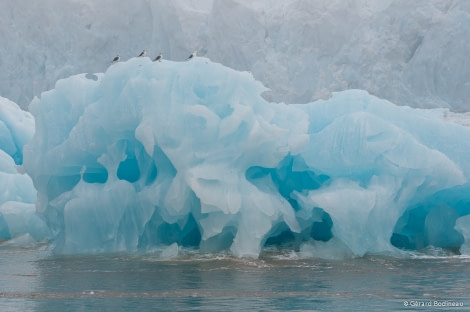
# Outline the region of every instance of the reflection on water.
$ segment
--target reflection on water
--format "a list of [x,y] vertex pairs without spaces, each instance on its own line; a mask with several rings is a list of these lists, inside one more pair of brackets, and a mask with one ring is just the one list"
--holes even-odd
[[7,311],[159,311],[246,311],[261,310],[267,311],[306,310],[314,311],[389,310],[409,310],[417,307],[405,307],[405,302],[431,303],[438,300],[462,302],[465,308],[470,308],[470,295],[467,289],[470,282],[470,259],[462,257],[429,257],[421,259],[401,259],[382,257],[368,257],[338,261],[281,257],[275,254],[265,254],[258,260],[238,259],[224,255],[201,255],[193,254],[164,262],[151,255],[132,256],[124,255],[74,256],[51,256],[47,251],[40,249],[0,249],[0,311]]

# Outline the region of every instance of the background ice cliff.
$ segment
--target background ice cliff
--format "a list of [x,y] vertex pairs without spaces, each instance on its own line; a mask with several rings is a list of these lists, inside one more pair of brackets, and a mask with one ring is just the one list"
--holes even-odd
[[154,57],[161,51],[168,60],[183,60],[193,49],[200,49],[200,54],[234,69],[251,71],[256,79],[272,90],[270,100],[291,103],[305,103],[330,96],[330,92],[358,88],[399,105],[418,107],[449,107],[457,111],[470,111],[470,81],[470,2],[466,0],[337,0],[321,1],[299,0],[173,0],[98,1],[90,0],[73,1],[47,0],[38,1],[18,0],[0,2],[0,56],[0,94],[26,108],[35,95],[52,88],[58,79],[82,72],[104,72],[110,60],[118,53],[125,59],[136,56],[144,48]]

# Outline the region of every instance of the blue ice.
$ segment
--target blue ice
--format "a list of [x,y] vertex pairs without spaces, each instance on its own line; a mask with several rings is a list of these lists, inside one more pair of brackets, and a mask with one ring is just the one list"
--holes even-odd
[[0,98],[0,241],[8,240],[10,244],[14,244],[23,246],[37,243],[44,240],[50,235],[46,225],[36,212],[35,204],[37,195],[31,179],[29,176],[19,171],[17,166],[22,164],[23,160],[23,147],[32,137],[34,133],[34,118],[30,113],[23,111],[14,103],[4,98]]
[[[57,252],[82,253],[149,250],[157,246],[193,247],[209,252],[226,250],[239,257],[258,257],[266,246],[295,249],[314,256],[342,255],[359,256],[375,253],[398,253],[402,250],[424,248],[428,246],[468,250],[470,200],[468,179],[470,175],[470,128],[448,119],[446,110],[421,110],[398,106],[359,90],[350,90],[333,94],[332,98],[307,104],[269,103],[261,95],[267,89],[249,73],[236,71],[201,57],[187,62],[152,62],[147,58],[135,58],[114,64],[104,73],[95,74],[94,79],[82,74],[58,81],[54,89],[44,93],[29,106],[35,118],[35,135],[25,147],[22,169],[29,174],[37,191],[37,214],[46,222]],[[7,143],[3,149],[15,150]]]

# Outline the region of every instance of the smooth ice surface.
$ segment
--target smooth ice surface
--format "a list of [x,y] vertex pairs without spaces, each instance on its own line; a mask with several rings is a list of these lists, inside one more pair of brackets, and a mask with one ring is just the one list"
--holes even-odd
[[0,98],[0,241],[14,238],[24,235],[28,235],[33,240],[43,240],[46,236],[48,231],[46,225],[38,216],[35,211],[36,192],[31,179],[28,175],[19,173],[16,166],[23,162],[23,155],[22,151],[24,144],[32,138],[34,131],[34,117],[29,113],[21,110],[18,105],[4,98]]
[[397,253],[399,249],[419,249],[430,245],[455,249],[468,242],[468,233],[455,228],[456,221],[469,213],[470,129],[464,125],[465,114],[448,121],[446,110],[421,110],[398,106],[357,89],[333,94],[332,99],[304,104],[269,103],[259,95],[267,89],[248,72],[236,71],[201,57],[185,62],[153,62],[145,57],[114,64],[103,74],[73,76],[57,82],[56,87],[32,102],[30,109],[36,120],[36,131],[33,138],[24,148],[24,170],[31,176],[38,191],[38,210],[54,236],[56,251],[68,253],[150,250],[156,246],[170,246],[166,251],[171,256],[179,246],[192,246],[207,252],[229,250],[236,256],[258,257],[264,246],[292,248],[313,256],[321,254],[328,258],[340,256],[361,256],[368,253]]
[[40,0],[0,1],[0,43],[1,66],[0,77],[0,94],[26,108],[34,96],[52,88],[58,79],[82,72],[103,72],[117,53],[123,61],[136,56],[145,48],[153,59],[160,51],[167,60],[183,60],[195,49],[199,49],[199,54],[238,70],[250,70],[257,79],[272,90],[268,96],[275,102],[304,103],[330,96],[331,92],[358,88],[397,104],[418,107],[448,107],[458,111],[470,111],[470,61],[470,5],[468,0],[255,0],[133,0],[82,0],[78,1]]
[[[21,164],[23,156],[22,153],[22,149],[25,143],[29,141],[33,135],[34,131],[34,117],[28,112],[22,111],[15,103],[5,98],[0,97],[0,150],[9,155],[16,164]],[[4,157],[0,156],[3,160]]]

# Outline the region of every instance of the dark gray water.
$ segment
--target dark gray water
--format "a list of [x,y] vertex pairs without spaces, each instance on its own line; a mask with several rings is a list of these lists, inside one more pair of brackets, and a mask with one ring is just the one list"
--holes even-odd
[[470,258],[454,256],[444,257],[426,256],[403,259],[376,256],[344,260],[301,259],[295,254],[264,253],[259,260],[239,259],[226,255],[202,255],[190,252],[175,259],[164,261],[150,254],[145,255],[53,256],[45,249],[18,249],[2,248],[0,252],[0,311],[417,311],[429,311],[470,310]]

